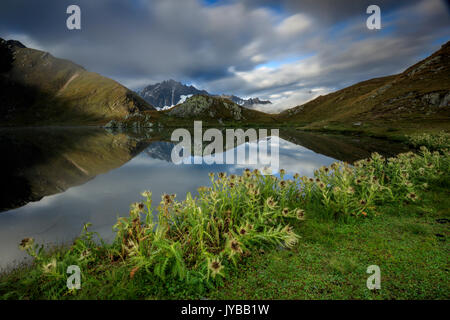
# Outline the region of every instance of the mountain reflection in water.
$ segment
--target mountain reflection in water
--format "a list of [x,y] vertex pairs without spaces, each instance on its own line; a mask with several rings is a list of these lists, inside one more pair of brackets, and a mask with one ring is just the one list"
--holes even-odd
[[[29,128],[25,129],[0,129],[0,151],[3,156],[1,170],[2,193],[0,197],[0,238],[0,269],[14,264],[27,255],[18,250],[18,244],[24,237],[34,237],[37,243],[54,244],[67,243],[79,235],[84,223],[91,222],[93,231],[97,231],[106,241],[113,238],[112,227],[118,216],[127,215],[130,203],[142,200],[140,193],[144,190],[152,190],[154,203],[158,203],[163,193],[177,194],[177,199],[182,200],[189,191],[195,195],[198,187],[209,184],[208,172],[224,172],[240,174],[245,167],[252,169],[257,166],[221,164],[176,165],[171,162],[171,151],[175,144],[169,140],[172,130],[152,132],[111,132],[96,128]],[[408,150],[404,145],[377,139],[358,137],[308,133],[292,130],[280,130],[279,154],[280,168],[284,168],[290,174],[313,175],[314,170],[337,160],[351,162],[368,156],[375,151],[385,155],[391,155]],[[247,143],[236,148],[249,148]]]

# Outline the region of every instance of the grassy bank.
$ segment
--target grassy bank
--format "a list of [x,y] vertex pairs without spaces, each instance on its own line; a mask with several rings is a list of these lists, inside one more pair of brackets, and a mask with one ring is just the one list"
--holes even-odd
[[[282,170],[280,179],[247,170],[241,176],[211,175],[211,186],[199,188],[199,197],[193,198],[189,193],[184,201],[176,201],[175,195],[165,195],[154,210],[150,192],[143,192],[143,202],[133,204],[128,217],[120,218],[115,226],[117,237],[112,244],[100,243],[88,229],[70,247],[46,251],[27,237],[20,246],[35,258],[33,264],[18,268],[0,277],[0,298],[8,299],[204,298],[294,298],[429,299],[449,298],[448,264],[449,178],[450,155],[448,134],[437,136],[425,135],[409,138],[412,145],[427,145],[419,150],[387,159],[375,154],[350,166],[343,162],[317,170],[314,177],[287,176]],[[374,264],[380,266],[382,275],[382,290],[371,291],[366,288],[367,267]],[[66,270],[69,265],[78,265],[82,273],[82,289],[68,291]]]
[[[408,142],[408,136],[421,132],[433,135],[437,135],[441,132],[448,132],[450,129],[448,120],[442,119],[433,119],[435,120],[421,121],[393,121],[364,122],[357,126],[350,123],[335,122],[311,123],[305,123],[295,126],[296,130],[316,132],[333,133],[348,135],[358,135],[393,140],[393,141]],[[287,126],[289,124],[281,124]]]

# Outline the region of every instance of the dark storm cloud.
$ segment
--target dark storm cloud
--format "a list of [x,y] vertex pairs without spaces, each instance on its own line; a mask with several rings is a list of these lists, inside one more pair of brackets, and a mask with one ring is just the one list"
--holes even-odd
[[[230,93],[246,96],[260,95],[278,103],[270,108],[293,106],[322,93],[369,78],[398,72],[435,50],[449,37],[449,14],[443,0],[380,1],[353,0],[291,0],[271,1],[267,0],[217,1],[211,6],[202,0],[125,0],[39,1],[8,0],[0,2],[0,37],[13,37],[23,41],[29,46],[48,51],[54,55],[72,60],[88,69],[116,79],[131,87],[136,87],[169,78],[173,78],[196,84],[214,93]],[[66,27],[66,9],[71,3],[81,6],[82,30],[69,32]],[[366,29],[366,9],[369,4],[378,4],[382,12],[382,30],[376,31]]]
[[[233,65],[241,69],[249,69],[254,65],[248,58],[240,55],[240,48],[253,39],[254,35],[264,31],[264,20],[270,22],[270,16],[256,10],[246,11],[244,7],[238,4],[230,5],[224,8],[205,8],[198,2],[193,0],[175,1],[116,1],[34,1],[10,1],[0,3],[0,30],[2,34],[20,34],[26,35],[54,54],[71,59],[99,72],[127,77],[161,77],[172,76],[197,77],[208,79],[224,76],[229,66]],[[66,7],[70,4],[77,4],[81,7],[82,19],[82,31],[68,31],[65,25]]]

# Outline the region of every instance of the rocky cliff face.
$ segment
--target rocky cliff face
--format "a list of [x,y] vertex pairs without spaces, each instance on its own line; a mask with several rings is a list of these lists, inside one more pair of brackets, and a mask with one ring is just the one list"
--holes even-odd
[[121,118],[133,113],[155,109],[132,91],[126,88],[115,81],[86,70],[82,67],[66,60],[56,58],[46,52],[28,48],[16,41],[5,41],[0,38],[0,53],[2,62],[0,68],[0,99],[1,103],[0,124],[5,125],[77,124],[93,124],[106,122],[113,118]]
[[182,100],[193,95],[203,94],[208,96],[208,92],[204,90],[199,90],[193,86],[187,86],[179,82],[172,80],[168,80],[156,84],[147,86],[143,90],[139,91],[139,95],[152,105],[158,108],[169,107],[177,105]]

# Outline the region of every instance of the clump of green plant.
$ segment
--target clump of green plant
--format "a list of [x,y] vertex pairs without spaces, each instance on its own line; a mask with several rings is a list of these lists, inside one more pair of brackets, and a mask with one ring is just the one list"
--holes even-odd
[[324,218],[341,218],[346,221],[351,216],[368,216],[376,214],[377,206],[389,203],[400,205],[405,202],[413,202],[420,201],[420,192],[429,187],[430,183],[438,179],[449,170],[449,154],[448,150],[430,152],[426,147],[422,146],[418,155],[412,152],[400,154],[396,157],[386,159],[377,153],[372,154],[371,158],[355,162],[353,166],[343,163],[335,163],[329,168],[324,166],[315,172],[314,178],[303,177],[301,186],[302,194],[300,204],[309,211],[314,213]]
[[436,181],[449,172],[450,160],[448,148],[433,152],[422,146],[418,154],[410,152],[386,159],[375,152],[369,159],[357,161],[353,165],[338,163],[316,170],[313,177],[302,177],[297,174],[288,177],[285,170],[281,169],[279,178],[246,169],[242,175],[210,174],[211,185],[198,188],[198,197],[193,197],[189,192],[184,201],[177,201],[175,195],[164,195],[156,209],[152,204],[152,194],[148,190],[142,193],[144,201],[132,204],[128,217],[120,217],[114,227],[117,236],[111,245],[94,240],[95,234],[88,231],[86,226],[82,235],[69,249],[50,253],[35,245],[31,239],[24,239],[21,247],[36,259],[25,280],[20,277],[21,285],[36,289],[32,292],[22,292],[23,296],[54,298],[77,293],[68,291],[63,280],[67,277],[65,272],[68,265],[77,265],[83,270],[84,282],[100,285],[107,279],[112,282],[127,283],[139,281],[142,295],[149,294],[144,289],[158,281],[170,291],[185,288],[199,294],[223,283],[223,279],[252,253],[271,248],[291,248],[300,240],[293,227],[300,225],[307,218],[348,221],[352,219],[369,218],[378,213],[377,208],[388,203],[396,205],[421,201],[421,193]]
[[227,269],[237,266],[238,262],[253,251],[263,248],[278,247],[290,248],[298,241],[298,237],[289,223],[294,219],[302,220],[304,216],[296,215],[296,209],[287,205],[284,190],[275,191],[272,176],[262,176],[258,171],[246,170],[243,176],[229,175],[220,172],[217,177],[211,173],[211,187],[199,187],[199,197],[193,198],[189,193],[184,201],[179,202],[175,200],[175,195],[164,195],[155,213],[152,207],[151,192],[143,192],[146,201],[132,205],[129,217],[120,218],[114,227],[117,232],[113,255],[133,266],[134,273],[141,272],[154,275],[163,279],[171,276],[188,283],[218,284],[227,273]]
[[450,148],[450,134],[444,131],[440,131],[440,132],[432,134],[428,133],[417,134],[415,135],[407,136],[408,141],[412,146],[417,147],[424,146],[433,151],[437,150],[441,150]]

